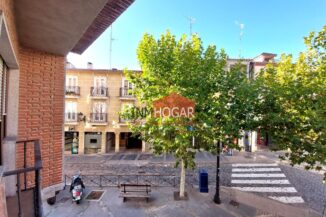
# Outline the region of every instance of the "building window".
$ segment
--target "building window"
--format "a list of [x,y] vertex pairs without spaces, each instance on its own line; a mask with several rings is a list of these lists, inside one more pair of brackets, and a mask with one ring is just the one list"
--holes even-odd
[[92,110],[91,117],[91,122],[107,122],[107,106],[105,102],[95,102],[93,105]]
[[123,79],[122,83],[122,87],[120,92],[120,96],[123,97],[129,97],[133,96],[132,89],[133,91],[133,84],[126,79]]
[[97,143],[97,139],[90,139],[90,143],[94,144],[95,143],[96,144]]
[[77,103],[75,102],[66,102],[65,107],[65,121],[68,122],[77,122],[78,117],[77,110]]
[[95,77],[94,80],[94,87],[92,87],[91,94],[93,96],[106,96],[104,97],[108,96],[107,81],[106,77]]
[[78,77],[73,75],[67,75],[66,78],[66,94],[69,95],[80,95],[80,90],[78,84]]

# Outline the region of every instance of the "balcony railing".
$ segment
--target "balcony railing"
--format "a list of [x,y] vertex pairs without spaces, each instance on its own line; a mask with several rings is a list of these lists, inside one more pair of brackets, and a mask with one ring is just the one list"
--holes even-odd
[[119,117],[119,123],[126,123],[128,121],[125,119],[120,116]]
[[66,95],[76,96],[80,96],[80,87],[78,86],[66,86],[65,91]]
[[[16,150],[21,150],[23,154],[23,163],[22,168],[18,168],[15,170],[7,171],[3,173],[3,176],[16,176],[16,180],[17,184],[16,185],[17,189],[16,193],[18,210],[18,215],[19,217],[23,216],[24,211],[22,202],[27,199],[23,195],[22,192],[30,190],[33,192],[33,202],[34,216],[39,217],[43,216],[42,204],[41,191],[41,178],[40,171],[42,168],[42,163],[40,145],[40,140],[25,140],[23,141],[16,141],[17,145]],[[32,163],[34,165],[28,165]],[[20,145],[23,144],[23,146]],[[34,175],[31,174],[34,173]],[[23,183],[20,182],[23,181]]]
[[91,113],[90,116],[90,122],[93,123],[106,123],[108,122],[107,117],[108,116],[107,113]]
[[129,123],[133,123],[134,121],[135,120],[131,120],[125,119],[120,116],[119,117],[119,123],[123,124],[129,122]]
[[125,88],[124,87],[120,88],[120,97],[128,98],[132,98],[134,97],[133,93],[133,89],[129,88]]
[[90,92],[91,96],[96,97],[108,97],[108,88],[106,87],[91,87],[91,88]]
[[78,113],[70,112],[66,113],[65,114],[65,122],[68,123],[77,122],[78,120]]

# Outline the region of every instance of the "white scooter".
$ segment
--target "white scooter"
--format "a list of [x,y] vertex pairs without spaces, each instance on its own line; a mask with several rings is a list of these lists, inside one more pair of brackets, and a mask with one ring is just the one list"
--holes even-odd
[[72,191],[72,200],[78,204],[79,204],[82,198],[83,192],[83,190],[85,187],[82,181],[80,174],[73,176],[72,182],[70,188],[71,193]]

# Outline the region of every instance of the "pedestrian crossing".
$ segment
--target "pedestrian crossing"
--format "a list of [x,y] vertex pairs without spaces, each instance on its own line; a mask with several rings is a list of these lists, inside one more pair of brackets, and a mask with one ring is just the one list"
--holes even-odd
[[297,190],[293,187],[288,179],[286,179],[286,176],[278,166],[278,164],[274,163],[252,163],[242,164],[232,164],[231,184],[232,188],[242,191],[249,192],[253,192],[263,194],[267,196],[271,199],[276,200],[283,203],[288,203],[295,204],[304,203],[303,198],[298,194]]

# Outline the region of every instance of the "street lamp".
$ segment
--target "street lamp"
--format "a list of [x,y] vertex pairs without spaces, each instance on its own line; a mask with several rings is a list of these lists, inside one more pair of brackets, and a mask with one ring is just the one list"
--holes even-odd
[[216,145],[217,150],[217,154],[216,171],[216,190],[213,201],[217,204],[221,204],[220,195],[220,175],[219,177],[220,169],[220,141],[218,141]]

